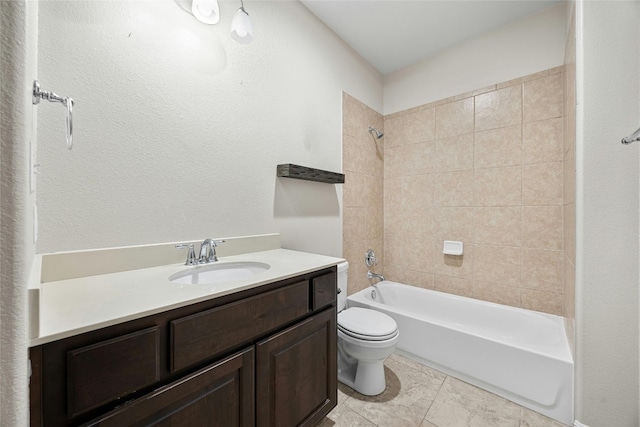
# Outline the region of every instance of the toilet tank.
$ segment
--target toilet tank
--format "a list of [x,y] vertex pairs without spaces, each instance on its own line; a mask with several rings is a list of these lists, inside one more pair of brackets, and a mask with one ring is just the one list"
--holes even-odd
[[349,264],[346,261],[337,265],[337,271],[338,275],[337,280],[338,293],[337,297],[338,303],[337,309],[340,311],[346,308],[347,296],[347,272]]

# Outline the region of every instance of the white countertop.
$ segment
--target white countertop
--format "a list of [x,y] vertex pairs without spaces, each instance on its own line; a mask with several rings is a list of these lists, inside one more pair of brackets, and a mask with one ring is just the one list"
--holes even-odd
[[219,297],[339,264],[344,259],[283,249],[275,249],[220,258],[219,264],[242,261],[251,261],[269,264],[271,268],[247,279],[210,285],[181,285],[170,282],[169,277],[178,272],[196,267],[177,264],[42,283],[39,292],[39,335],[30,340],[30,347],[176,308]]

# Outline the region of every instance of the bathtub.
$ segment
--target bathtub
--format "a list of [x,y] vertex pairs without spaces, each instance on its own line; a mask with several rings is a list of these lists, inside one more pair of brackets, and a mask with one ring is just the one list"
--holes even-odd
[[556,316],[448,294],[383,280],[374,287],[367,288],[348,297],[348,306],[371,308],[384,312],[395,319],[401,333],[396,352],[510,400],[568,425],[573,425],[573,375],[574,365],[565,333],[563,318]]

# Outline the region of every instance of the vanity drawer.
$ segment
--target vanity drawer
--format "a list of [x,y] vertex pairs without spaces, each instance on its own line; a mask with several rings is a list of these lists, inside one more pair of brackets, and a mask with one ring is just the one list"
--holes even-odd
[[160,376],[159,349],[159,327],[152,327],[112,339],[76,349],[67,352],[67,409],[69,417],[74,417],[107,402],[120,398],[159,380]]
[[312,309],[314,311],[334,303],[337,296],[337,292],[336,288],[337,284],[337,275],[334,271],[333,272],[311,279]]
[[309,286],[306,280],[262,294],[188,316],[170,322],[170,336],[171,346],[170,369],[174,372],[238,346],[249,342],[255,338],[307,314],[309,310]]

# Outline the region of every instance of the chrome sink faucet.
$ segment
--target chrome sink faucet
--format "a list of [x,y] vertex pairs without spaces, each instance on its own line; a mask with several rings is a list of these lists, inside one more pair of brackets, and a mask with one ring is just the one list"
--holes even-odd
[[175,245],[176,248],[187,248],[189,249],[185,265],[190,265],[190,266],[209,263],[218,261],[216,250],[217,245],[225,242],[225,240],[215,240],[207,238],[203,241],[201,245],[199,258],[196,258],[194,247],[194,244],[190,243],[178,244]]
[[217,262],[218,260],[216,252],[216,248],[218,244],[226,242],[223,240],[215,240],[208,238],[202,242],[200,252],[199,263],[201,264],[213,262]]

